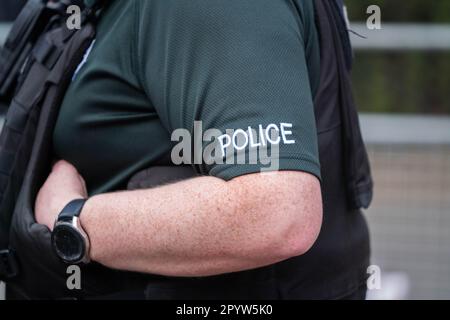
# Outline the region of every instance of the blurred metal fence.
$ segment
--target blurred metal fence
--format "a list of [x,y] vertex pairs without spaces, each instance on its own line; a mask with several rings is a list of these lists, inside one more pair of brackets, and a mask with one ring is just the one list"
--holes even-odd
[[391,284],[383,282],[383,275],[392,272],[399,272],[409,279],[410,291],[405,298],[418,299],[450,299],[450,117],[439,117],[376,115],[363,115],[361,118],[364,135],[370,155],[375,183],[375,196],[373,205],[366,213],[371,232],[373,255],[372,262],[382,269],[382,285],[390,286]]
[[[382,269],[382,287],[380,292],[368,292],[374,298],[445,299],[450,299],[450,117],[405,116],[379,115],[362,115],[361,120],[364,137],[367,144],[375,182],[375,196],[373,205],[366,213],[371,232],[373,256],[371,261]],[[355,50],[408,51],[450,51],[450,25],[410,24],[382,23],[382,30],[368,30],[364,23],[353,23],[351,29],[366,38],[351,34],[352,43]]]
[[368,30],[366,23],[352,23],[350,29],[356,33],[351,33],[353,47],[357,50],[369,50],[398,51],[411,50],[418,51],[443,50],[445,51],[450,50],[450,24],[441,24],[387,23],[381,23],[381,29]]

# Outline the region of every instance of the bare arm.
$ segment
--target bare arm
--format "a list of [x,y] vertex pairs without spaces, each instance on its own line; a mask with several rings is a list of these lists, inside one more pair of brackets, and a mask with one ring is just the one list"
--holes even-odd
[[309,174],[298,172],[280,172],[271,174],[256,174],[240,177],[228,182],[212,177],[202,177],[150,190],[132,191],[95,196],[88,201],[81,215],[81,221],[91,240],[91,258],[111,268],[173,276],[205,276],[251,269],[275,263],[305,253],[315,241],[319,232],[322,219],[321,194],[318,180]]
[[[81,223],[91,239],[91,259],[112,268],[172,276],[205,276],[251,269],[275,263],[305,253],[314,243],[320,230],[322,219],[322,204],[319,180],[312,175],[300,172],[288,171],[269,174],[253,174],[236,178],[228,182],[212,177],[201,177],[149,190],[129,191],[99,195],[88,200],[81,214]],[[84,180],[72,165],[64,161],[56,163],[37,197],[35,207],[36,221],[52,229],[55,219],[64,206],[72,200],[87,196]]]

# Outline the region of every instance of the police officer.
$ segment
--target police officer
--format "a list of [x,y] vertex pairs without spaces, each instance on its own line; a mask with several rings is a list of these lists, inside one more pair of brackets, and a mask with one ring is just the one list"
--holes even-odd
[[[35,221],[52,229],[55,253],[69,264],[84,263],[82,298],[104,295],[150,299],[205,298],[319,299],[364,298],[366,271],[369,261],[369,243],[366,223],[360,211],[348,208],[341,136],[342,122],[338,115],[325,123],[318,121],[314,101],[321,85],[321,45],[313,0],[190,0],[137,0],[125,1],[111,0],[100,21],[96,38],[77,71],[63,101],[53,136],[54,156],[58,161],[39,192],[35,205]],[[255,135],[256,142],[276,149],[277,171],[262,174],[264,155],[258,152],[256,163],[202,162],[194,166],[200,176],[148,189],[124,191],[132,175],[152,166],[174,166],[170,157],[174,144],[170,135],[180,127],[193,135],[195,121],[201,121],[204,128],[225,134],[231,130],[252,133],[251,128],[260,128],[266,135]],[[249,157],[252,151],[249,143],[235,143],[234,148]],[[77,223],[70,231],[64,228],[64,222],[75,216]],[[46,297],[48,287],[33,289]],[[331,78],[331,88],[337,84],[337,78]],[[131,296],[120,292],[134,292]]]

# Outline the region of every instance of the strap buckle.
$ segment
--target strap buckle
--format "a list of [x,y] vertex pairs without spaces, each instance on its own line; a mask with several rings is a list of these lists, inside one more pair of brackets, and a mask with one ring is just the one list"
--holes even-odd
[[19,271],[17,260],[13,251],[9,249],[5,249],[7,250],[0,250],[0,280],[6,281],[15,277],[18,275]]

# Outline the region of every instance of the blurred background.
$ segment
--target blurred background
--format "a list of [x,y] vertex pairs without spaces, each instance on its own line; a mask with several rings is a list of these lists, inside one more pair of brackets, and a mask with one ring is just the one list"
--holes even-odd
[[[369,299],[450,299],[450,0],[346,0],[348,15],[351,21],[352,40],[355,51],[355,61],[353,74],[355,95],[361,115],[361,124],[364,137],[368,146],[376,186],[374,203],[366,213],[371,231],[373,255],[372,263],[381,269],[381,289],[369,291]],[[26,0],[0,0],[0,44],[3,42],[10,23]],[[371,5],[378,5],[381,10],[381,29],[369,30],[366,23],[370,16],[366,9]]]
[[[355,95],[361,115],[362,128],[369,151],[375,183],[375,196],[373,205],[366,213],[371,231],[373,256],[372,262],[381,268],[381,290],[369,290],[369,297],[375,299],[450,299],[450,0],[423,1],[419,0],[346,0],[348,14],[352,24],[350,28],[367,39],[352,34],[352,40],[355,50],[355,62],[353,75]],[[368,30],[366,22],[369,15],[365,12],[370,5],[378,5],[381,10],[381,30]]]

